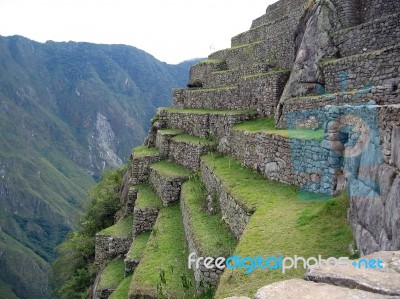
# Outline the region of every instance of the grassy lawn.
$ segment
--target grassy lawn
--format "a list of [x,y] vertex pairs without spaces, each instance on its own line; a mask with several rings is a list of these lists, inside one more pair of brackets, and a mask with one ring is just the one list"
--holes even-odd
[[218,257],[220,256],[227,257],[232,254],[237,243],[234,237],[224,222],[223,224],[221,212],[211,215],[206,212],[206,202],[207,192],[206,188],[197,176],[186,182],[183,186],[181,200],[183,200],[189,215],[190,225],[193,231],[193,236],[196,246],[199,250],[200,256],[207,256]]
[[149,239],[143,256],[139,265],[136,269],[133,275],[129,293],[130,298],[148,295],[161,297],[160,292],[169,298],[183,299],[181,298],[192,298],[194,290],[194,280],[193,273],[188,269],[187,264],[188,250],[186,245],[180,209],[178,203],[172,206],[161,210],[153,230]]
[[205,109],[187,109],[167,108],[161,108],[162,110],[173,113],[180,113],[197,114],[202,115],[206,114],[217,115],[229,115],[248,114],[257,114],[256,110],[225,110]]
[[140,209],[145,208],[152,207],[156,207],[161,208],[162,204],[161,200],[150,186],[151,185],[145,184],[139,184],[141,185],[136,185],[135,187],[138,191],[137,199],[136,199],[135,203],[135,207]]
[[106,289],[104,288],[112,289],[116,289],[120,283],[124,280],[124,261],[121,259],[117,259],[109,262],[105,269],[103,271],[98,285],[98,289]]
[[322,129],[317,130],[307,129],[279,129],[275,128],[275,123],[273,118],[261,118],[253,120],[245,121],[241,123],[234,126],[232,129],[240,131],[259,132],[263,132],[269,134],[274,134],[279,135],[286,138],[294,138],[301,139],[322,141],[324,134],[324,130]]
[[130,276],[132,275],[128,276],[118,285],[117,289],[113,292],[109,298],[110,299],[124,299],[128,298],[128,294],[130,282],[131,282],[132,276]]
[[140,146],[133,149],[134,158],[138,158],[146,156],[152,156],[157,154],[158,152],[159,151],[155,148],[150,148],[146,146]]
[[131,238],[132,234],[133,217],[131,216],[120,220],[114,225],[103,230],[98,233],[98,235],[108,235],[116,237],[129,238]]
[[142,256],[149,238],[151,232],[142,232],[142,233],[135,237],[133,241],[130,249],[127,255],[127,259],[130,260],[140,260]]
[[202,138],[187,134],[182,134],[174,137],[171,139],[174,141],[189,143],[207,146],[213,146],[218,144],[218,142],[217,141],[209,140],[205,138]]
[[151,165],[151,169],[152,169],[156,171],[163,176],[172,179],[177,178],[188,177],[190,176],[192,172],[188,169],[184,167],[174,163],[165,161],[160,161],[162,162],[155,163]]
[[[307,193],[300,194],[299,190],[295,187],[273,181],[269,181],[253,170],[241,167],[240,163],[230,158],[210,154],[203,157],[206,163],[211,167],[221,180],[227,191],[236,199],[255,211],[243,234],[234,254],[243,257],[255,257],[260,255],[264,258],[281,255],[292,257],[296,255],[307,258],[322,255],[322,258],[348,256],[348,245],[353,242],[352,234],[347,222],[347,214],[348,200],[345,194],[337,198],[322,200],[327,197],[319,198],[313,194],[308,201]],[[302,278],[305,272],[305,268],[289,270],[284,275],[280,270],[272,270],[256,269],[250,274],[245,274],[245,269],[226,269],[222,277],[216,295],[217,299],[235,295],[253,296],[257,289],[270,283],[295,277]]]

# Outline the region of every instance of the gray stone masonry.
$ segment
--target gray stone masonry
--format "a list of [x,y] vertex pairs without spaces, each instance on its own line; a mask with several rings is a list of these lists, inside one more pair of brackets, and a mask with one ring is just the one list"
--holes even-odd
[[194,171],[198,171],[200,164],[200,159],[201,155],[206,153],[212,151],[216,150],[216,144],[213,144],[205,140],[203,144],[199,144],[195,143],[172,139],[170,143],[169,150],[169,154],[168,158],[181,165],[185,167],[189,168]]
[[[279,100],[289,76],[290,71],[273,71],[265,73],[261,73],[254,75],[244,76],[237,80],[238,86],[218,88],[216,89],[184,89],[174,95],[173,104],[175,108],[189,108],[212,109],[224,109],[237,110],[250,109],[257,110],[260,116],[273,116],[277,104]],[[231,75],[236,77],[236,72],[226,72],[224,76]]]
[[160,122],[163,128],[171,128],[180,129],[191,135],[203,138],[210,136],[220,139],[227,135],[233,125],[245,120],[253,119],[257,116],[256,112],[247,111],[225,112],[201,112],[197,113],[193,112],[188,112],[176,110],[167,110],[160,110]]
[[[207,269],[204,265],[204,259],[200,264],[199,268],[195,268],[195,261],[192,265],[192,269],[194,270],[194,274],[196,283],[196,290],[201,291],[207,287],[211,287],[216,288],[218,285],[219,279],[223,271],[217,268]],[[183,221],[186,239],[189,247],[189,253],[196,253],[194,259],[197,259],[197,257],[211,257],[209,253],[201,251],[201,244],[196,244],[195,236],[192,225],[190,221],[190,218],[184,199],[181,198],[180,203]],[[216,256],[212,258],[217,258]]]
[[159,213],[159,208],[157,207],[149,207],[141,208],[135,207],[134,210],[133,231],[133,235],[134,237],[145,231],[151,231],[155,223]]
[[369,86],[373,86],[372,93],[376,89],[381,90],[388,94],[387,99],[382,101],[393,103],[400,103],[399,77],[400,59],[400,45],[381,50],[353,56],[346,57],[341,59],[325,61],[320,64],[325,80],[325,88],[330,93],[334,93],[339,91],[343,91],[343,83],[345,90],[362,89]]
[[202,160],[200,167],[202,180],[207,188],[209,193],[217,195],[222,215],[236,239],[240,239],[241,236],[254,211],[255,210],[248,210],[237,201],[224,187],[224,185],[218,177],[208,165]]
[[226,86],[235,86],[239,84],[239,81],[242,77],[256,74],[265,73],[273,69],[273,65],[266,63],[262,63],[264,64],[259,64],[247,66],[240,67],[240,68],[222,71],[213,72],[205,74],[201,79],[202,84],[203,82],[202,88],[214,88]]
[[131,245],[132,239],[128,238],[116,237],[108,235],[102,235],[96,234],[95,239],[95,262],[98,264],[102,264],[110,260],[115,257],[120,255],[124,255],[128,252]]
[[154,154],[156,155],[152,155],[141,157],[133,157],[132,162],[132,173],[131,175],[133,184],[139,184],[148,181],[150,170],[149,168],[150,164],[157,162],[161,160],[161,158],[160,154]]
[[255,28],[264,24],[286,17],[295,19],[299,19],[303,13],[306,6],[309,0],[282,0],[276,2],[268,7],[264,15],[256,19],[252,22],[251,28]]
[[344,29],[334,33],[333,38],[334,43],[339,50],[341,57],[349,56],[377,50],[393,46],[400,44],[400,13],[390,15],[386,15],[378,19],[374,19],[369,22],[357,26]]
[[294,138],[288,138],[273,134],[269,134],[264,132],[252,132],[232,130],[231,134],[226,138],[223,153],[231,155],[245,166],[252,168],[267,178],[298,186],[305,190],[330,195],[334,193],[336,189],[336,173],[340,166],[339,161],[329,148],[325,148],[319,141],[311,140],[305,140]]
[[157,171],[155,169],[151,168],[149,181],[153,187],[157,194],[162,200],[164,206],[168,206],[173,203],[179,200],[180,196],[181,187],[183,183],[187,180],[187,176],[177,177],[166,177],[161,174]]
[[162,130],[158,130],[160,131],[157,131],[156,142],[156,146],[159,152],[162,159],[164,159],[168,157],[169,153],[170,142],[171,138],[177,135],[182,134],[182,132],[166,132]]
[[199,80],[201,81],[205,76],[205,75],[214,71],[220,71],[225,70],[228,68],[226,62],[222,60],[214,60],[212,61],[200,62],[192,66],[190,70],[190,76],[189,83],[194,83]]

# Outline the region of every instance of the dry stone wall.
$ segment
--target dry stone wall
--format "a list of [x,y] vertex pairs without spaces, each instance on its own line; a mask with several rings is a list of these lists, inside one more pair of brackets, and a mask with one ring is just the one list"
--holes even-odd
[[249,210],[245,207],[240,204],[224,187],[222,183],[218,177],[208,165],[202,160],[200,165],[202,180],[207,188],[208,192],[212,195],[216,195],[220,206],[221,212],[234,236],[239,239],[242,234],[254,211],[255,210]]
[[155,207],[137,208],[136,206],[134,209],[133,233],[133,237],[137,236],[141,233],[147,231],[151,231],[155,223],[159,213],[159,208]]
[[148,181],[150,172],[150,168],[149,168],[152,163],[155,163],[161,160],[161,156],[159,154],[155,154],[155,155],[140,157],[141,158],[133,158],[132,163],[132,183],[136,185]]
[[126,254],[128,252],[131,245],[132,239],[128,238],[116,237],[108,235],[102,235],[96,234],[95,241],[95,259],[96,263],[101,264],[112,259],[117,256]]
[[[201,291],[208,287],[214,287],[214,288],[218,286],[219,279],[223,271],[215,267],[211,269],[206,268],[204,264],[204,259],[200,263],[200,267],[196,267],[194,261],[192,264],[192,269],[195,269],[194,273],[196,284],[196,290]],[[197,244],[194,236],[193,227],[190,221],[190,217],[184,199],[181,198],[180,203],[185,234],[190,253],[196,253],[192,260],[195,260],[199,257],[209,257],[210,255],[206,252],[202,252],[200,248],[201,244]],[[215,259],[219,257],[213,257]]]

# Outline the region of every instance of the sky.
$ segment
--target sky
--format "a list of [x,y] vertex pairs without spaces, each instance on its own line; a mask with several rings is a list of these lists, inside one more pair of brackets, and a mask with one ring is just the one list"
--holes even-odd
[[137,47],[168,63],[175,64],[189,59],[207,57],[211,52],[230,47],[230,38],[249,29],[252,20],[264,14],[267,6],[277,0],[202,0],[198,1],[188,0],[38,0],[0,0],[0,35],[4,36],[19,35],[41,42],[49,40],[58,41],[80,41],[104,44],[124,44]]

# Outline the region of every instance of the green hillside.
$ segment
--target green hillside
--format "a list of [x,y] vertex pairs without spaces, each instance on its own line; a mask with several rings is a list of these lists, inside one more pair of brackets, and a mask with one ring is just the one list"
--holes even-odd
[[49,265],[55,258],[54,248],[61,242],[77,222],[89,187],[95,183],[104,169],[117,167],[127,160],[132,147],[142,143],[149,127],[148,120],[155,112],[156,107],[169,105],[172,88],[186,84],[190,62],[186,62],[179,65],[169,65],[136,48],[120,45],[100,45],[73,42],[63,43],[50,42],[38,43],[19,36],[0,37],[0,252],[0,295],[11,299],[13,293],[21,298],[45,298],[49,295],[47,277]]

